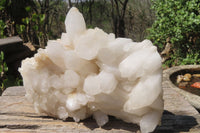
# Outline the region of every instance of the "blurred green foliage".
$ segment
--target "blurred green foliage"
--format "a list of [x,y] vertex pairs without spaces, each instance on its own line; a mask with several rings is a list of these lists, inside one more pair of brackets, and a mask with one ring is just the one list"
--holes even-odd
[[4,58],[4,54],[1,50],[0,55],[0,96],[4,90],[8,87],[13,86],[18,86],[23,84],[22,79],[18,78],[16,78],[12,75],[9,75],[7,74],[8,70],[7,64],[5,63]]
[[0,20],[0,38],[3,38],[4,36],[4,29],[6,28],[6,24],[2,21],[4,20]]
[[[69,6],[66,1],[60,0],[18,0],[14,1],[10,0],[1,0],[2,3],[4,3],[5,12],[0,14],[0,18],[6,18],[2,21],[5,23],[6,27],[4,35],[7,36],[19,35],[23,40],[25,42],[30,42],[35,45],[39,45],[42,47],[44,47],[49,39],[55,39],[60,38],[62,32],[65,32],[65,27],[64,22],[66,14],[69,9]],[[123,6],[124,0],[119,1],[115,0],[89,0],[85,1],[83,0],[79,0],[72,3],[72,5],[78,8],[83,15],[86,21],[88,28],[97,27],[104,29],[108,33],[116,31],[116,27],[120,29],[120,25],[115,25],[121,19],[119,13],[121,14],[121,10],[124,10],[125,15],[123,19],[124,23],[124,28],[125,36],[131,38],[135,41],[139,41],[143,40],[146,35],[145,29],[150,27],[154,20],[154,14],[150,8],[151,4],[150,0],[129,0],[125,10]],[[118,2],[118,5],[114,4]]]
[[43,47],[44,47],[46,43],[47,40],[40,41],[42,40],[44,36],[48,36],[46,32],[42,30],[45,25],[44,24],[45,18],[45,14],[38,14],[32,11],[32,10],[31,6],[27,6],[26,8],[25,6],[25,9],[29,15],[28,17],[22,18],[22,24],[18,24],[16,25],[16,29],[19,35],[25,40],[25,37],[29,43],[30,42],[35,43],[34,39],[33,38],[33,37],[37,39],[35,40],[39,40],[39,42],[38,42],[42,48]]
[[200,58],[199,52],[200,48],[200,1],[198,0],[180,0],[176,1],[172,0],[152,0],[153,6],[152,4],[152,8],[155,10],[156,18],[156,19],[152,27],[149,31],[150,34],[149,34],[148,38],[152,40],[155,45],[158,46],[159,50],[161,51],[165,48],[167,38],[169,38],[172,45],[169,61],[168,59],[165,63],[169,66],[178,65],[195,64],[199,64],[200,62],[199,58]]
[[0,10],[4,10],[5,9],[6,1],[7,0],[1,0],[0,3]]
[[[0,16],[0,38],[3,38],[4,36],[4,29],[6,28],[6,24],[5,23]],[[6,0],[1,0],[0,3],[0,13],[2,13],[5,8],[5,6]]]
[[60,37],[61,33],[65,31],[64,24],[65,17],[67,10],[67,4],[65,1],[61,0],[14,0],[16,1],[8,0],[0,0],[0,38],[4,37],[11,36],[19,35],[25,43],[28,42],[32,43],[34,45],[38,45],[38,47],[40,47],[44,48],[44,47],[49,39],[55,39]]
[[0,84],[1,82],[0,86],[1,84],[0,89],[0,96],[2,92],[6,87],[6,83],[7,79],[6,77],[6,73],[8,70],[8,68],[5,62],[4,61],[4,54],[1,50],[0,57]]
[[[191,64],[200,64],[200,56],[199,52],[200,46],[200,0],[180,0],[176,1],[172,0],[129,0],[125,12],[124,20],[125,36],[133,39],[133,41],[141,41],[148,35],[148,39],[152,40],[154,44],[158,47],[159,52],[163,51],[166,45],[168,38],[171,46],[169,57],[164,63],[164,65],[169,66]],[[34,45],[39,45],[41,47],[45,47],[49,39],[55,39],[60,38],[62,32],[65,32],[64,22],[66,14],[69,9],[69,5],[64,0],[21,0],[21,3],[11,0],[0,0],[0,37],[16,35],[20,35],[24,42],[30,42]],[[123,3],[124,0],[119,1],[115,0],[89,0],[85,1],[82,0],[73,2],[71,6],[77,7],[82,12],[87,24],[88,28],[98,27],[103,29],[107,32],[114,32],[116,27],[115,23],[119,16],[120,10],[123,5],[116,5],[112,3],[120,2],[117,4]],[[151,5],[153,9],[150,9]],[[20,9],[18,13],[16,12]]]

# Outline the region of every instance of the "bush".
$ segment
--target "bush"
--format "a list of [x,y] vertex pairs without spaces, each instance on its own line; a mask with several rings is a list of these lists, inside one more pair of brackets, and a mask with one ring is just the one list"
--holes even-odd
[[8,75],[8,68],[6,62],[4,60],[4,54],[1,50],[0,53],[0,97],[2,93],[7,87],[14,86],[18,86],[23,84],[22,81],[22,79],[18,78],[16,78],[12,75]]
[[8,68],[5,62],[4,61],[4,54],[1,50],[0,57],[0,94],[1,96],[1,92],[5,89],[5,83],[7,79],[5,74],[8,70]]
[[4,24],[3,20],[0,20],[0,38],[3,38],[4,36],[4,30],[6,27],[5,22]]
[[[161,51],[165,48],[167,38],[169,38],[170,42],[172,45],[172,51],[170,54],[171,58],[167,61],[169,66],[171,65],[190,64],[198,64],[200,63],[199,59],[200,55],[197,53],[199,53],[200,45],[200,1],[198,0],[176,0],[178,1],[170,0],[152,0],[152,7],[155,11],[156,16],[156,20],[153,25],[151,29],[149,30],[149,34],[148,38],[152,40],[154,44],[158,46],[159,50]],[[187,61],[188,59],[192,58],[195,57],[195,60]]]
[[[3,19],[3,15],[0,15],[0,38],[3,38],[4,36],[4,30],[6,27],[6,25],[2,19]],[[1,0],[0,3],[0,14],[4,14],[3,13],[5,6],[6,0]]]

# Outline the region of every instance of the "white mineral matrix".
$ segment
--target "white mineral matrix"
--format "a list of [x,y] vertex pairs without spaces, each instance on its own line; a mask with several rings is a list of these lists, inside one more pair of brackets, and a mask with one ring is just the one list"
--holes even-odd
[[39,113],[45,113],[51,116],[65,120],[66,118],[71,117],[77,122],[91,116],[95,119],[98,125],[102,126],[109,121],[108,115],[114,116],[127,122],[133,123],[137,123],[140,127],[142,133],[152,132],[159,123],[162,115],[163,109],[162,89],[161,84],[162,79],[161,58],[157,51],[157,48],[148,40],[137,43],[127,38],[115,38],[114,33],[108,34],[99,28],[91,29],[86,29],[86,25],[82,14],[75,7],[71,8],[66,17],[65,23],[66,27],[66,33],[62,33],[61,39],[57,40],[49,40],[45,49],[39,49],[37,54],[33,58],[28,58],[22,61],[22,65],[19,70],[23,78],[24,86],[26,90],[26,97],[33,103],[35,110]]

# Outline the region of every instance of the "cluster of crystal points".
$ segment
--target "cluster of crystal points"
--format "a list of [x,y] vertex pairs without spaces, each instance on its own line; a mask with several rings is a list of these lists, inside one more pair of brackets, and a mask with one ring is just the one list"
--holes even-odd
[[48,44],[45,49],[39,49],[37,54],[32,58],[28,58],[23,61],[20,69],[19,70],[23,78],[24,86],[26,90],[26,96],[33,104],[36,111],[40,113],[45,113],[51,116],[63,119],[71,117],[77,122],[93,115],[94,118],[99,126],[102,126],[108,122],[108,115],[114,116],[127,122],[136,123],[140,125],[142,133],[145,133],[153,131],[159,122],[163,111],[163,104],[161,82],[162,78],[161,59],[155,46],[154,47],[148,39],[138,43],[134,42],[130,39],[124,38],[115,38],[114,33],[108,34],[99,28],[91,29],[86,29],[85,21],[81,13],[76,8],[72,8],[68,13],[65,23],[67,33],[63,33],[61,39],[48,41]]

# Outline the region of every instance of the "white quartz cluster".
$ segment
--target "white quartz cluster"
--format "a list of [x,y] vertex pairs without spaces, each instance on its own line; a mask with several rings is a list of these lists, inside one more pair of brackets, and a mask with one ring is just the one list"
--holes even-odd
[[161,58],[158,53],[156,47],[152,45],[151,41],[147,40],[138,43],[134,42],[130,39],[124,38],[115,38],[114,33],[108,34],[99,28],[91,29],[86,29],[86,25],[83,16],[74,6],[68,13],[65,21],[67,33],[63,33],[61,39],[48,41],[48,44],[45,49],[39,49],[37,54],[32,58],[28,58],[23,60],[21,68],[19,70],[23,78],[24,86],[26,90],[26,96],[33,104],[36,111],[40,113],[45,113],[51,116],[57,117],[64,120],[69,117],[71,117],[77,122],[91,116],[95,119],[98,125],[102,126],[109,121],[108,115],[114,116],[127,122],[136,123],[140,125],[142,133],[145,133],[153,131],[159,122],[161,118],[163,110],[163,105],[161,81],[162,79]]

